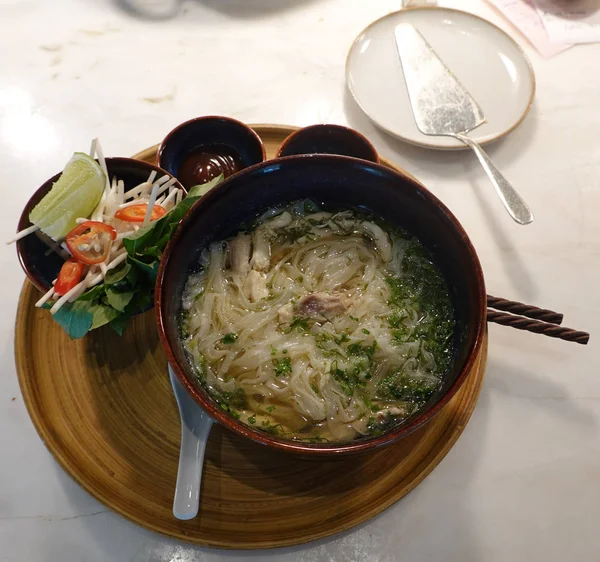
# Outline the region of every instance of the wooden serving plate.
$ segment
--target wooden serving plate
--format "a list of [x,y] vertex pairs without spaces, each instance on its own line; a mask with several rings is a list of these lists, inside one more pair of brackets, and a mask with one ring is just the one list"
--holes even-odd
[[[266,448],[237,436],[219,426],[214,426],[207,445],[199,515],[191,521],[176,520],[172,513],[180,439],[180,425],[176,403],[170,387],[166,359],[159,342],[153,311],[136,317],[120,338],[109,327],[92,332],[81,340],[71,341],[45,310],[35,309],[38,291],[26,281],[21,293],[16,322],[15,352],[18,376],[25,404],[41,438],[63,469],[100,502],[143,527],[200,545],[224,548],[269,548],[300,544],[346,530],[376,515],[410,492],[435,468],[460,436],[473,411],[482,385],[487,355],[487,339],[468,379],[456,395],[431,422],[398,443],[369,454],[328,461],[305,460]],[[270,157],[292,128],[256,124]],[[156,146],[135,156],[150,161],[156,158]]]

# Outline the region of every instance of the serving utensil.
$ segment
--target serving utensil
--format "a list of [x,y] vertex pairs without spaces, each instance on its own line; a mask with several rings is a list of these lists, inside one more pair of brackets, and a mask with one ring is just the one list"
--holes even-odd
[[173,505],[173,513],[176,518],[182,520],[188,520],[193,518],[197,515],[199,507],[199,498],[205,450],[208,438],[213,422],[206,412],[198,406],[178,379],[170,365],[168,365],[169,376],[179,410],[181,422],[181,443],[176,487]]
[[471,95],[439,58],[429,44],[412,24],[402,22],[395,27],[395,38],[413,113],[417,127],[423,134],[433,136],[448,136],[458,139],[473,150],[510,215],[518,224],[527,224],[533,222],[533,214],[523,199],[495,166],[489,157],[478,144],[468,137],[467,133],[482,125],[486,120],[482,110]]

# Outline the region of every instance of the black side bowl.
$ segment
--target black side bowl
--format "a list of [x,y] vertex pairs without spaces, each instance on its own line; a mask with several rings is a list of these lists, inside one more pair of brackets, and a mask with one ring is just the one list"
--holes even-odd
[[[263,163],[236,174],[211,191],[196,204],[184,218],[163,254],[157,282],[155,307],[160,336],[170,362],[181,381],[199,404],[215,419],[235,432],[269,446],[310,456],[319,455],[328,456],[368,450],[403,437],[430,419],[448,402],[464,381],[480,352],[486,324],[486,296],[482,272],[476,253],[460,223],[438,199],[414,179],[380,165],[344,156],[311,155],[287,157]],[[253,219],[269,208],[307,198],[332,209],[364,208],[391,224],[400,226],[418,237],[431,253],[444,275],[450,288],[456,313],[456,360],[441,389],[417,415],[380,436],[337,445],[307,444],[281,439],[248,427],[221,410],[197,381],[188,363],[179,336],[179,317],[181,298],[188,274],[197,265],[201,251],[210,243],[234,235],[241,225]]]
[[228,117],[218,116],[205,116],[189,120],[181,124],[171,131],[163,140],[158,150],[158,159],[159,165],[173,175],[178,177],[181,164],[190,153],[201,146],[225,146],[232,150],[240,159],[242,169],[264,161],[266,157],[266,153],[262,140],[252,128],[242,122]]
[[328,154],[348,156],[374,162],[379,164],[379,157],[377,151],[367,138],[357,131],[344,126],[329,124],[319,124],[302,128],[289,135],[280,146],[277,153],[277,157],[307,154]]
[[[42,292],[48,291],[54,279],[56,279],[64,261],[55,251],[48,254],[49,247],[34,234],[30,234],[16,243],[19,260],[24,271],[32,284]],[[123,180],[127,191],[147,180],[152,171],[157,171],[157,178],[169,173],[159,167],[140,160],[129,158],[111,157],[113,158],[105,158],[110,179],[114,176],[119,180]],[[62,173],[62,170],[43,184],[32,196],[24,208],[18,224],[18,232],[32,225],[29,219],[29,215],[32,210],[51,189]],[[174,186],[183,189],[178,181]]]

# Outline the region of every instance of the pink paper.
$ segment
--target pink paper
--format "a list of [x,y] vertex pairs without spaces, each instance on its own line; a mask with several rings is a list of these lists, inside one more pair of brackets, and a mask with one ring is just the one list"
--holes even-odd
[[598,0],[572,0],[568,1],[550,0],[535,0],[534,3],[537,8],[538,14],[545,27],[550,41],[558,43],[581,43],[600,42],[600,12]]
[[548,58],[553,56],[569,48],[572,44],[562,43],[554,43],[549,40],[546,30],[534,5],[532,0],[488,0],[488,2],[497,8],[529,41],[543,57]]

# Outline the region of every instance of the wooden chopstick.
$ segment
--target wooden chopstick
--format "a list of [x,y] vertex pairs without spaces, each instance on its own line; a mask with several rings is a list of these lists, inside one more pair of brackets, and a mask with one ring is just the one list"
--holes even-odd
[[534,319],[553,324],[560,325],[563,320],[563,314],[551,310],[540,308],[515,301],[508,300],[503,298],[495,297],[491,295],[487,295],[487,303],[488,307],[498,310]]
[[589,333],[575,330],[557,325],[553,323],[545,322],[529,318],[499,311],[488,309],[487,316],[488,321],[522,330],[528,331],[585,345],[589,342]]

